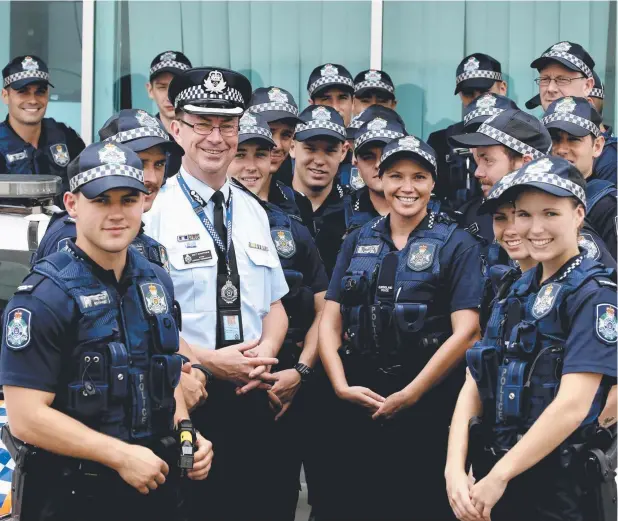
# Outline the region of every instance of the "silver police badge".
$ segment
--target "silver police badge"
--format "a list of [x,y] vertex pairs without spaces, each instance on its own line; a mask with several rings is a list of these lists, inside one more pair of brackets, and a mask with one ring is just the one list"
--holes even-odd
[[70,158],[68,150],[66,144],[56,144],[51,146],[50,145],[50,149],[54,162],[58,165],[62,167],[66,166],[70,162]]
[[415,149],[420,147],[420,143],[418,139],[412,136],[406,136],[398,140],[398,142],[399,146],[407,148],[415,148]]
[[39,70],[39,66],[38,62],[31,57],[30,56],[26,56],[22,62],[21,65],[23,70],[32,71]]
[[608,303],[604,304],[600,304],[596,306],[596,332],[600,339],[608,343],[613,343],[617,341],[618,337],[618,321],[616,315],[616,306]]
[[257,126],[258,124],[257,120],[251,113],[247,112],[245,112],[240,120],[240,126]]
[[381,118],[376,118],[372,120],[367,124],[367,129],[372,131],[381,130],[387,127],[388,124],[387,121]]
[[554,108],[554,112],[566,114],[571,113],[575,110],[576,104],[572,97],[565,97],[558,102]]
[[411,245],[408,257],[407,264],[409,268],[415,271],[423,271],[432,265],[433,260],[436,248],[437,247],[433,244],[421,242],[419,243],[415,243]]
[[586,233],[579,234],[578,241],[579,247],[585,250],[585,257],[589,259],[596,260],[600,257],[600,251],[596,243],[591,235]]
[[164,291],[159,283],[149,283],[141,284],[140,287],[146,308],[149,314],[153,315],[158,314],[167,313],[168,309],[168,305]]
[[322,77],[328,77],[337,76],[339,73],[338,68],[331,64],[327,64],[321,69],[320,73]]
[[207,92],[216,93],[220,93],[224,92],[227,87],[227,84],[224,80],[223,75],[220,71],[214,70],[208,74],[208,76],[204,82],[204,87]]
[[125,153],[112,143],[107,143],[103,148],[98,151],[99,159],[102,163],[111,164],[126,164],[126,157]]
[[365,80],[368,81],[381,81],[382,77],[380,72],[373,70],[369,70],[365,75]]
[[477,108],[490,108],[495,106],[497,101],[496,98],[488,94],[481,96],[476,102],[476,104]]
[[313,120],[324,121],[330,121],[331,119],[331,114],[325,107],[321,106],[312,111],[312,118]]
[[287,259],[291,258],[296,252],[296,247],[295,242],[291,233],[289,230],[273,229],[271,232],[271,236],[275,245],[277,251],[280,256]]
[[272,102],[284,103],[288,103],[289,102],[287,94],[286,94],[279,89],[279,88],[274,87],[269,90],[268,95],[269,100]]
[[568,42],[561,42],[552,46],[551,50],[554,51],[563,52],[567,52],[570,50],[571,46]]
[[480,63],[478,59],[474,57],[470,57],[466,63],[464,65],[464,71],[466,72],[470,72],[478,70],[480,66]]
[[221,290],[220,295],[223,301],[227,304],[233,304],[237,300],[238,296],[238,291],[229,278],[224,285]]
[[175,61],[177,57],[176,53],[170,51],[163,53],[160,57],[160,61]]
[[136,118],[139,123],[143,127],[154,127],[159,128],[159,124],[157,120],[146,112],[142,110],[138,110],[136,113]]
[[538,319],[546,315],[552,308],[555,302],[557,296],[561,288],[561,285],[556,283],[551,283],[541,289],[536,297],[532,309],[532,315]]
[[354,190],[358,190],[366,185],[357,167],[352,167],[350,173],[350,185]]
[[8,347],[13,350],[20,350],[24,348],[29,344],[31,337],[31,318],[32,314],[29,310],[22,308],[16,308],[9,313],[7,318],[6,337],[6,342]]
[[551,172],[553,165],[552,161],[547,158],[543,158],[537,162],[532,164],[525,169],[525,173],[536,174],[540,174],[547,173]]

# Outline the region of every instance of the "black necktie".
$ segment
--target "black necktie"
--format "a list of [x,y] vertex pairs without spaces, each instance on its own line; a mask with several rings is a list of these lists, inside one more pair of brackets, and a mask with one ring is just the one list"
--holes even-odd
[[[223,243],[224,247],[227,247],[227,235],[224,223],[224,194],[220,191],[215,191],[211,199],[214,204],[214,228]],[[218,264],[220,272],[226,272],[225,252],[220,252],[218,256],[219,260]]]

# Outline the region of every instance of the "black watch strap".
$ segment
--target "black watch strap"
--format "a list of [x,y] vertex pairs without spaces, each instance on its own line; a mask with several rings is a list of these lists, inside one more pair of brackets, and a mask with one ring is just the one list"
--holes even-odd
[[191,367],[199,370],[205,375],[207,382],[213,381],[214,377],[213,373],[204,366],[200,364],[192,364]]
[[304,364],[299,362],[294,367],[295,370],[300,374],[302,383],[303,382],[307,382],[310,378],[313,372],[313,369],[308,366]]

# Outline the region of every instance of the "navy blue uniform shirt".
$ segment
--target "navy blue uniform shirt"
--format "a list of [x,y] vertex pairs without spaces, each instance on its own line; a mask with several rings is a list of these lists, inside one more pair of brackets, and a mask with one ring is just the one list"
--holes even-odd
[[[441,249],[439,255],[441,270],[442,290],[450,296],[450,312],[466,309],[478,309],[483,295],[482,266],[480,256],[481,247],[479,241],[466,231],[461,229],[456,229]],[[329,287],[325,299],[340,302],[341,282],[347,270],[355,250],[358,236],[363,227],[352,231],[345,240],[338,256]],[[389,251],[396,251],[396,247],[392,242],[391,237],[389,216],[386,216],[375,226],[385,244],[389,247]],[[412,237],[416,231],[428,229],[429,218],[427,216],[412,233]],[[372,226],[375,221],[371,221],[364,226]]]
[[[8,385],[33,389],[51,393],[57,393],[63,391],[67,384],[65,371],[73,348],[77,345],[77,331],[76,322],[79,312],[74,300],[67,295],[50,279],[45,278],[30,293],[16,294],[9,302],[3,316],[3,324],[6,329],[9,314],[17,308],[30,311],[29,330],[30,338],[27,344],[18,350],[8,347],[4,334],[0,354],[0,385]],[[77,257],[87,264],[98,279],[111,291],[123,296],[130,284],[130,279],[125,278],[125,274],[130,273],[130,256],[120,281],[117,281],[113,271],[103,269],[87,256],[73,241],[69,241],[68,246]],[[174,288],[170,277],[164,268],[152,264],[152,268],[164,286],[169,303],[174,301]]]
[[[299,217],[310,232],[314,235],[313,211],[311,203],[306,196],[286,185],[280,181],[272,180],[268,195],[268,202],[277,206],[286,213],[290,215],[295,215]],[[294,197],[291,201],[286,192],[290,190]]]
[[617,154],[617,146],[616,137],[613,135],[611,127],[606,127],[606,131],[602,133],[606,141],[604,148],[600,156],[594,161],[594,177],[609,181],[615,184],[618,184],[617,163],[618,159]]
[[331,191],[324,202],[313,214],[316,232],[315,241],[318,250],[323,261],[327,273],[330,277],[336,264],[337,256],[343,240],[346,230],[344,200],[344,191],[342,186],[335,179]]
[[615,196],[607,195],[600,199],[586,216],[586,219],[594,229],[604,242],[608,249],[615,257],[617,249],[617,232],[616,228],[617,206],[617,201]]

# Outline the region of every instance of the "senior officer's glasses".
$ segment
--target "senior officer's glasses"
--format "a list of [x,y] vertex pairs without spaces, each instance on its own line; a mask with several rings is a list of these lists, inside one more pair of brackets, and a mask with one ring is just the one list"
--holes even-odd
[[558,86],[566,86],[570,85],[572,81],[580,79],[587,79],[586,76],[575,77],[573,78],[560,76],[556,77],[542,76],[534,80],[537,85],[542,86],[549,86],[553,80]]
[[183,123],[189,127],[197,134],[206,136],[211,134],[215,129],[219,129],[219,131],[222,136],[231,137],[238,135],[239,129],[237,123],[225,123],[221,125],[217,126],[211,123],[207,122],[202,122],[194,124],[191,124],[182,119],[178,120]]

